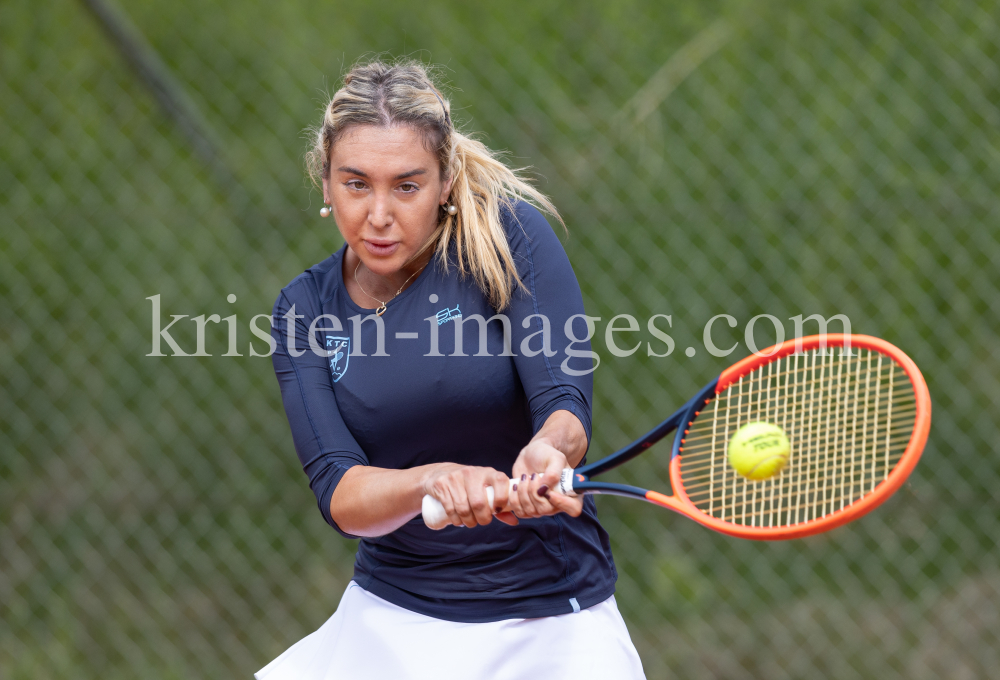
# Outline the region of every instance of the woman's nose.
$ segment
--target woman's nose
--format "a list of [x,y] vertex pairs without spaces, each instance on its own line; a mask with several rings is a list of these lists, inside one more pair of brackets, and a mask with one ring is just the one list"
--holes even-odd
[[369,222],[376,228],[384,228],[389,226],[393,223],[393,219],[391,201],[388,196],[383,196],[378,193],[373,193],[372,200],[369,211]]

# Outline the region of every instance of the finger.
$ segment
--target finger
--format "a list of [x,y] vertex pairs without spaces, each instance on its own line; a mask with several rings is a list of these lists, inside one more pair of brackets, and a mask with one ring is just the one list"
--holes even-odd
[[435,497],[441,502],[442,506],[445,510],[449,523],[454,526],[463,526],[464,524],[456,510],[454,501],[449,489],[446,487],[435,491]]
[[537,517],[537,511],[532,500],[532,495],[530,489],[531,484],[530,473],[524,472],[518,479],[516,493],[522,512],[519,516],[521,519],[528,518]]
[[479,482],[472,482],[466,491],[473,517],[477,525],[485,525],[491,523],[493,516],[493,511],[489,503],[486,491],[486,485],[480,478]]
[[471,508],[464,483],[459,483],[450,488],[456,512],[460,520],[460,524],[470,528],[476,526],[477,522],[474,514]]
[[522,503],[520,491],[523,483],[516,477],[514,483],[510,488],[508,496],[508,504],[512,512],[518,517],[527,517]]
[[537,474],[533,473],[531,475],[527,475],[523,482],[523,488],[519,488],[519,494],[522,494],[522,504],[530,514],[531,517],[539,517],[546,514],[546,506],[547,504],[543,498],[536,493],[539,486],[537,479]]
[[544,500],[538,503],[540,508],[544,508],[545,514],[553,514],[561,511],[551,501],[553,495],[558,496],[558,486],[562,473],[564,461],[559,458],[554,458],[548,462],[548,463],[545,471],[538,476],[538,484],[536,490],[536,494]]
[[510,487],[509,478],[504,474],[498,471],[494,471],[493,477],[494,499],[493,508],[491,508],[491,512],[498,514],[502,512],[508,505],[508,498],[510,494]]
[[518,518],[511,512],[502,512],[498,514],[497,513],[496,518],[500,521],[511,526],[517,526],[519,522]]
[[529,489],[530,482],[528,473],[522,473],[520,477],[516,480],[516,485],[511,489],[515,492],[520,510],[517,516],[523,519],[536,516],[534,505],[531,501]]
[[559,512],[563,512],[573,517],[577,517],[582,513],[583,503],[583,496],[571,497],[554,491],[549,493],[548,500],[555,510]]
[[536,478],[532,486],[533,498],[537,511],[542,515],[550,515],[554,514],[558,511],[553,507],[549,501],[550,489],[549,485],[545,483],[545,474],[539,474]]

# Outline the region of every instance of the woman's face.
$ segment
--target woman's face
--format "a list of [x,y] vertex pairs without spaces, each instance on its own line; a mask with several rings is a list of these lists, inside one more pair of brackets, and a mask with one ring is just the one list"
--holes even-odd
[[384,128],[364,125],[350,128],[331,150],[329,177],[323,180],[324,198],[331,207],[337,225],[348,246],[373,273],[388,277],[394,275],[420,250],[437,226],[440,206],[447,201],[451,186],[451,178],[442,179],[437,157],[425,147],[420,135],[409,127]]

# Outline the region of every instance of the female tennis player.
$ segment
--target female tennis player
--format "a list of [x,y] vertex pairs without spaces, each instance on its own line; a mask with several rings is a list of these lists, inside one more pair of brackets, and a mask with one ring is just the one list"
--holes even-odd
[[[455,130],[446,100],[419,63],[374,61],[353,67],[326,108],[308,164],[324,193],[323,217],[332,215],[346,243],[338,252],[304,272],[281,291],[274,308],[275,369],[298,455],[325,520],[342,535],[360,539],[352,580],[332,618],[256,674],[259,680],[382,679],[644,678],[641,664],[613,598],[616,575],[608,540],[590,498],[568,498],[553,491],[562,469],[582,464],[591,428],[592,364],[580,288],[562,246],[538,207],[559,219],[552,204],[482,145]],[[441,502],[452,525],[434,532],[420,518],[425,493]],[[488,505],[486,487],[497,490],[493,505]]]

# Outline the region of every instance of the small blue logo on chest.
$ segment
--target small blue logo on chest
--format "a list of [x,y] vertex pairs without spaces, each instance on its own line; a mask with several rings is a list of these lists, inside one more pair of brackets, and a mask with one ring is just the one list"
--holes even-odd
[[329,361],[329,367],[334,382],[338,382],[347,371],[350,353],[350,338],[346,337],[325,336],[325,347]]
[[439,326],[447,322],[458,318],[462,318],[462,314],[457,303],[454,309],[447,308],[436,313],[437,322]]

